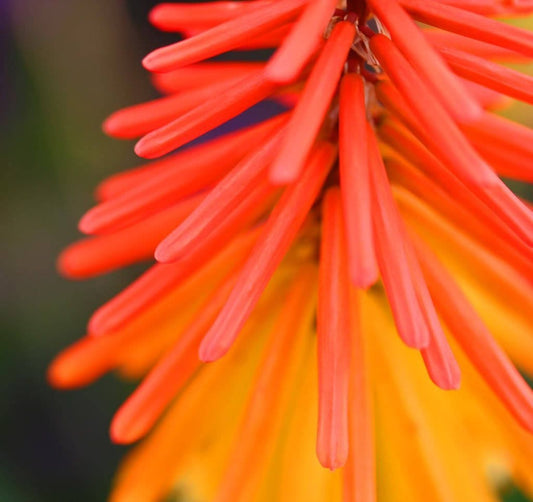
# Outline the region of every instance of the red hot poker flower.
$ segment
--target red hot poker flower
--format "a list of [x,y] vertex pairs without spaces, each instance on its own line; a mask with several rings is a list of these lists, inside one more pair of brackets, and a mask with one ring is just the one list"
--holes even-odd
[[[498,177],[532,181],[533,133],[527,127],[494,114],[496,108],[513,99],[532,103],[531,77],[501,65],[502,61],[529,61],[533,56],[533,34],[493,18],[531,13],[533,3],[507,0],[345,0],[253,0],[159,5],[149,17],[158,28],[184,34],[185,39],[148,55],[142,62],[165,97],[118,111],[105,122],[104,131],[118,138],[140,138],[134,150],[142,157],[162,159],[108,178],[98,189],[99,203],[82,218],[79,229],[90,236],[66,249],[59,260],[60,271],[72,278],[89,277],[154,256],[158,263],[96,312],[89,322],[88,335],[58,356],[49,370],[50,381],[61,388],[85,385],[113,368],[144,380],[115,416],[111,430],[114,441],[128,443],[145,436],[159,419],[160,423],[123,467],[112,500],[158,500],[175,485],[201,500],[341,500],[372,502],[376,499],[376,461],[389,481],[377,487],[385,500],[471,500],[469,493],[492,501],[482,462],[470,463],[468,480],[457,466],[466,461],[450,444],[462,442],[473,459],[487,446],[528,491],[533,485],[523,461],[533,449],[533,393],[511,361],[527,372],[533,372],[531,328],[533,213]],[[268,98],[283,103],[289,111],[251,126],[190,147],[188,143]],[[225,62],[211,59],[229,51],[275,47],[274,55],[266,62]],[[316,452],[320,464],[343,475],[317,470],[308,449],[311,429],[317,429]],[[464,429],[481,417],[491,426]],[[444,394],[428,385],[428,379],[442,390],[462,389]],[[257,367],[251,388],[243,381]],[[312,361],[315,331],[318,365]],[[316,396],[308,382],[318,380]],[[405,475],[406,462],[417,467]],[[421,377],[420,361],[430,379]]]

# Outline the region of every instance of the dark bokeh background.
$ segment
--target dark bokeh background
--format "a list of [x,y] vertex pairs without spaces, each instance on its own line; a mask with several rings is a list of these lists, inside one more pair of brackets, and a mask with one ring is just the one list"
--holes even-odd
[[[130,270],[80,283],[65,281],[55,273],[55,259],[61,248],[78,237],[76,226],[79,216],[90,206],[93,187],[106,175],[138,163],[132,152],[132,144],[110,140],[101,133],[100,124],[110,112],[120,107],[155,96],[140,65],[141,58],[151,49],[175,40],[175,36],[156,33],[145,20],[152,2],[140,0],[0,0],[0,140],[2,212],[1,299],[0,386],[1,390],[0,425],[0,502],[105,501],[115,468],[124,450],[111,444],[106,433],[110,418],[130,389],[130,385],[109,376],[87,389],[63,393],[50,389],[45,382],[46,366],[58,351],[83,334],[84,325],[91,312],[130,280],[134,272]],[[519,494],[509,492],[507,500],[521,500]]]
[[129,281],[132,270],[81,283],[65,281],[55,273],[55,259],[61,248],[78,237],[76,226],[79,217],[91,204],[92,189],[105,174],[137,164],[131,144],[113,141],[102,134],[100,124],[105,117],[116,108],[155,96],[140,65],[140,58],[150,50],[176,38],[157,33],[145,21],[150,5],[148,1],[70,0],[0,0],[0,138],[2,213],[1,300],[2,335],[0,359],[1,404],[0,413],[0,502],[104,501],[123,449],[110,444],[107,434],[108,423],[114,411],[128,392],[129,386],[110,376],[90,388],[72,392],[58,392],[48,387],[45,378],[47,364],[59,350],[83,334],[86,319],[95,308]]

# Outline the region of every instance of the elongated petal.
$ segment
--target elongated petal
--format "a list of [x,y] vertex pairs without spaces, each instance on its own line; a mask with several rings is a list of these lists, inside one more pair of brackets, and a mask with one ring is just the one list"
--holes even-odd
[[[91,334],[99,335],[113,332],[158,300],[174,287],[178,286],[180,282],[189,277],[201,268],[212,256],[212,245],[219,246],[228,238],[222,231],[210,242],[206,242],[202,253],[197,252],[188,259],[171,265],[159,264],[155,265],[120,293],[97,310],[90,319],[88,329]],[[257,229],[232,243],[219,256],[220,264],[227,271],[245,257],[257,234]]]
[[216,317],[220,309],[224,303],[234,282],[232,276],[213,293],[181,335],[175,345],[153,369],[116,413],[111,424],[111,436],[114,442],[121,443],[131,443],[143,436],[149,431],[170,401],[185,384],[201,364],[197,356],[198,347],[202,337]]
[[496,21],[474,13],[468,12],[462,9],[431,0],[400,0],[402,4],[414,18],[420,21],[440,28],[506,48],[520,53],[528,57],[533,57],[533,34],[529,31]]
[[497,178],[491,169],[478,155],[446,112],[419,78],[391,41],[382,35],[376,35],[370,42],[371,47],[385,70],[410,106],[413,113],[434,139],[441,152],[450,159],[450,165],[454,165],[458,176],[468,183],[479,185],[490,185],[495,183]]
[[196,36],[169,46],[157,49],[144,58],[143,63],[146,68],[151,71],[167,71],[206,59],[235,48],[246,42],[251,37],[265,33],[271,29],[293,19],[308,0],[286,0],[282,2],[270,2],[265,4],[217,26]]
[[317,331],[318,348],[319,410],[317,444],[317,453],[319,460],[323,466],[333,470],[343,466],[347,460],[349,446],[348,433],[348,397],[350,354],[350,292],[347,271],[346,255],[340,191],[332,188],[325,193],[322,209],[322,231],[320,255]]
[[427,280],[439,310],[451,332],[471,361],[492,389],[505,404],[509,410],[526,429],[533,431],[533,393],[531,389],[493,339],[487,329],[472,308],[460,290],[438,262],[430,253],[423,244],[417,241],[417,250],[422,263]]
[[420,349],[428,346],[430,342],[430,335],[416,295],[416,291],[410,271],[404,247],[398,244],[402,239],[402,231],[384,167],[377,146],[375,139],[371,139],[369,152],[371,161],[371,184],[373,192],[374,222],[374,234],[376,238],[376,255],[382,279],[398,330],[399,335],[408,346]]
[[276,86],[265,80],[261,73],[247,78],[227,89],[222,95],[213,96],[188,112],[162,127],[151,132],[142,138],[135,146],[135,151],[140,157],[149,158],[155,158],[170,152],[209,131],[236,116],[255,104],[266,98],[274,92]]
[[155,258],[161,262],[171,262],[186,254],[197,245],[207,235],[225,220],[230,212],[249,194],[259,185],[267,192],[274,190],[266,180],[266,170],[270,162],[274,158],[275,152],[279,145],[281,133],[277,133],[259,149],[248,156],[223,178],[208,194],[201,205],[157,247]]
[[221,483],[214,498],[214,502],[245,502],[251,499],[274,456],[278,438],[283,427],[285,418],[296,391],[295,386],[306,355],[306,347],[309,343],[309,332],[314,312],[316,281],[316,267],[304,265],[295,277],[273,329],[262,360],[256,374],[255,380]]
[[399,47],[403,53],[419,74],[423,76],[428,84],[455,119],[467,123],[477,118],[482,111],[469,95],[438,54],[426,40],[420,30],[410,18],[400,5],[399,0],[369,0],[369,4],[390,32],[395,45]]
[[277,126],[276,122],[283,117],[276,118],[233,132],[191,147],[167,157],[114,175],[101,182],[97,189],[97,199],[102,202],[119,196],[130,190],[149,183],[155,178],[171,176],[170,171],[187,178],[186,173],[190,170],[207,168],[218,159],[236,158],[235,163],[239,160],[271,133]]
[[355,36],[355,28],[353,24],[342,21],[335,26],[317,61],[307,82],[302,95],[290,119],[284,140],[279,152],[270,169],[270,180],[276,184],[284,184],[294,182],[303,170],[306,159],[316,138],[327,111],[341,75],[341,72]]
[[212,361],[219,358],[228,351],[255,305],[273,273],[292,243],[315,199],[331,167],[335,157],[335,149],[332,144],[322,143],[317,148],[300,181],[288,188],[272,212],[259,240],[242,268],[236,285],[227,303],[211,329],[202,342],[200,349],[200,358],[205,361]]
[[361,319],[361,300],[362,294],[352,291],[351,302],[351,355],[349,401],[348,405],[349,417],[349,436],[350,446],[347,464],[343,470],[344,494],[346,502],[376,502],[377,498],[376,481],[376,460],[374,402],[372,394],[371,374],[370,367],[371,363]]
[[339,127],[339,162],[340,178],[348,255],[349,271],[352,283],[358,287],[367,288],[377,280],[378,270],[375,254],[372,221],[370,179],[370,167],[367,149],[367,123],[366,119],[364,83],[362,78],[354,74],[347,74],[342,78],[340,90]]
[[278,50],[269,61],[265,71],[266,77],[274,82],[281,83],[290,83],[296,79],[319,45],[322,40],[324,32],[337,4],[337,0],[316,0],[309,3],[291,31]]

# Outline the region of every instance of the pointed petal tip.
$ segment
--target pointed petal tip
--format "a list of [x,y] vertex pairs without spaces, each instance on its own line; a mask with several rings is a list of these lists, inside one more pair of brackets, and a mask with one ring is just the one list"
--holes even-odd
[[149,159],[153,158],[150,154],[150,150],[149,145],[145,140],[145,136],[136,143],[134,147],[134,151],[136,155],[142,158]]
[[174,69],[175,69],[176,65],[173,65],[167,61],[165,61],[167,53],[168,45],[155,50],[146,55],[142,60],[142,64],[143,68],[152,73],[165,73]]
[[429,347],[430,341],[429,333],[427,330],[423,330],[423,332],[418,334],[419,335],[411,339],[407,340],[403,336],[402,339],[403,343],[408,347],[415,350],[423,350]]
[[264,75],[266,80],[274,84],[281,85],[287,85],[294,82],[299,75],[292,70],[294,69],[268,63],[264,70]]
[[61,252],[56,261],[56,269],[60,275],[69,279],[73,279],[77,278],[76,270],[77,270],[76,264],[71,249],[72,246],[69,246]]
[[147,55],[142,59],[142,66],[147,70],[151,72],[156,71],[157,63],[157,57],[156,53],[154,56],[155,50]]
[[102,335],[106,333],[105,323],[105,319],[100,315],[100,311],[98,309],[91,317],[88,322],[87,327],[87,334],[92,337],[97,337]]
[[62,370],[61,361],[61,355],[59,355],[51,362],[46,371],[46,379],[49,385],[54,388],[59,389],[65,389],[69,388],[68,381],[64,374]]
[[118,119],[117,121],[117,114],[113,113],[103,121],[102,126],[102,131],[107,135],[111,137],[120,137],[119,130],[120,132],[120,124]]
[[376,267],[375,269],[358,270],[350,272],[350,276],[351,284],[357,289],[367,290],[375,284],[376,284],[379,278],[379,273]]
[[165,21],[166,17],[167,6],[164,4],[160,4],[155,6],[149,11],[148,16],[148,20],[152,25],[157,27],[161,21]]
[[451,374],[441,377],[437,380],[432,378],[432,381],[441,389],[447,391],[459,390],[461,385],[461,377],[460,373],[458,374]]
[[178,258],[175,253],[173,249],[163,241],[155,248],[154,257],[157,262],[165,264],[171,263],[177,260]]
[[332,472],[345,466],[347,460],[348,452],[347,448],[342,448],[341,450],[327,451],[322,451],[318,448],[317,455],[320,464],[325,468]]
[[457,390],[460,389],[462,377],[460,368],[454,358],[447,363],[442,363],[438,364],[429,362],[431,360],[426,352],[422,349],[421,354],[424,360],[429,377],[434,384],[442,390],[447,391]]
[[115,415],[112,420],[109,431],[109,435],[111,440],[114,444],[123,445],[128,445],[138,440],[143,435],[135,434],[131,428],[129,428],[124,424],[119,410]]
[[296,181],[294,174],[289,172],[282,168],[278,168],[274,166],[275,167],[270,169],[268,177],[271,184],[275,186],[283,186],[288,185]]
[[130,400],[127,400],[116,412],[112,418],[109,430],[109,435],[111,440],[114,444],[125,445],[131,444],[143,438],[149,430],[145,426],[142,420],[139,420],[137,416],[131,413],[131,408],[129,405]]
[[95,225],[95,220],[94,213],[96,208],[92,208],[83,215],[78,224],[78,230],[82,233],[88,235],[94,234],[98,227]]
[[62,251],[56,261],[56,269],[61,276],[71,280],[82,280],[94,277],[94,274],[88,268],[88,258],[83,253],[83,248],[84,240],[72,244]]
[[229,348],[227,348],[215,343],[206,342],[205,338],[201,344],[198,352],[200,360],[205,363],[213,362],[219,359],[225,355]]
[[84,386],[84,382],[77,381],[75,375],[73,378],[72,362],[68,355],[68,348],[56,356],[54,360],[51,362],[46,371],[46,379],[49,385],[54,388],[60,390],[72,390]]
[[104,133],[105,134],[109,136],[113,136],[113,132],[115,129],[114,124],[113,115],[111,115],[104,120],[101,126]]
[[[151,136],[151,132],[137,142],[134,147],[134,151],[136,155],[144,159],[155,159],[169,152],[169,150],[162,152],[157,142]],[[154,133],[158,132],[157,128]]]

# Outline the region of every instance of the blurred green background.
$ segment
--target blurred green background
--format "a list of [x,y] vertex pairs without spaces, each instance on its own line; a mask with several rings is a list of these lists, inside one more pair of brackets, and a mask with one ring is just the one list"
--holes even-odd
[[[139,64],[141,59],[150,49],[175,40],[174,36],[156,33],[145,20],[148,10],[155,2],[136,0],[0,0],[0,108],[2,176],[2,332],[0,370],[2,401],[0,412],[1,449],[0,456],[0,502],[100,501],[106,498],[114,471],[124,450],[110,443],[107,433],[109,420],[131,387],[110,375],[89,388],[71,392],[58,392],[49,388],[45,380],[46,366],[58,351],[82,335],[86,321],[93,310],[131,280],[136,271],[129,270],[84,282],[69,282],[56,275],[55,260],[61,248],[77,238],[76,224],[81,214],[91,205],[93,188],[106,175],[137,164],[131,144],[108,139],[101,132],[100,123],[114,109],[156,96]],[[510,488],[506,495],[508,501],[526,500]]]

